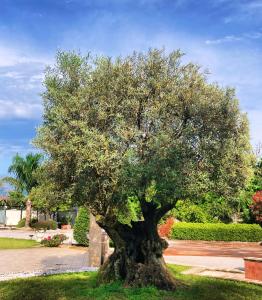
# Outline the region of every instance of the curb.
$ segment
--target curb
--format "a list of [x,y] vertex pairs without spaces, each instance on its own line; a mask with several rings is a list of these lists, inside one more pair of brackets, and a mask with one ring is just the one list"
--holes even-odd
[[35,277],[42,276],[56,275],[59,274],[69,273],[88,272],[94,272],[98,270],[98,268],[94,267],[82,267],[84,268],[71,269],[67,269],[63,270],[59,269],[52,269],[45,271],[39,271],[41,270],[30,272],[8,273],[4,273],[0,274],[0,281],[5,281],[14,279],[25,278]]

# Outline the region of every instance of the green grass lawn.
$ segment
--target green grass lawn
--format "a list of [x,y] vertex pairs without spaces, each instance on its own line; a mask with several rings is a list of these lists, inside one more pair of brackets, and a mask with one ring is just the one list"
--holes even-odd
[[18,239],[10,238],[0,238],[0,249],[19,249],[35,247],[39,245],[40,244],[33,240]]
[[262,286],[232,281],[197,276],[181,275],[181,271],[185,270],[187,267],[177,266],[170,266],[170,269],[174,275],[184,283],[176,292],[172,292],[160,291],[152,287],[138,289],[136,288],[125,288],[118,282],[107,285],[98,286],[96,280],[96,273],[90,272],[49,276],[14,280],[6,282],[0,282],[0,300],[6,300],[73,300],[95,299],[102,300],[122,300],[126,299],[139,300],[156,300],[154,299],[169,300],[173,299],[178,300],[262,300]]

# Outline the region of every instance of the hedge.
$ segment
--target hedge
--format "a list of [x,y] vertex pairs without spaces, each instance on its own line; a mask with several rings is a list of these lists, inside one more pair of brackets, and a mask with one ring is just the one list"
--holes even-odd
[[255,242],[262,241],[262,228],[257,224],[234,224],[212,223],[189,223],[182,222],[178,223],[175,223],[171,231],[170,238],[180,240],[194,240],[217,241],[234,241],[251,242]]

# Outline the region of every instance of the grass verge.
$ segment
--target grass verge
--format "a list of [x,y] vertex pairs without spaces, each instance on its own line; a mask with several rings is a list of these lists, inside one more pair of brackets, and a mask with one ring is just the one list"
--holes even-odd
[[39,245],[40,244],[33,240],[18,239],[10,238],[0,238],[0,249],[19,249],[30,248],[35,247]]
[[75,273],[25,279],[21,279],[4,282],[0,282],[0,300],[15,300],[19,299],[32,300],[85,300],[89,299],[108,300],[123,300],[127,299],[134,300],[148,299],[153,300],[159,299],[164,300],[240,300],[262,300],[262,286],[240,282],[204,277],[190,275],[183,275],[180,273],[188,267],[179,266],[169,266],[170,270],[177,279],[181,280],[184,284],[179,287],[176,292],[172,292],[160,291],[152,287],[142,288],[125,288],[119,281],[112,284],[97,286],[97,274],[93,272]]

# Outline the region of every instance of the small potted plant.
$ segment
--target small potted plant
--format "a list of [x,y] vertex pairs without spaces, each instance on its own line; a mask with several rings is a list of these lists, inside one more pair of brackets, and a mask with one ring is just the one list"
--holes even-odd
[[62,219],[61,229],[64,230],[68,230],[72,228],[71,226],[72,216],[70,215],[68,215]]

